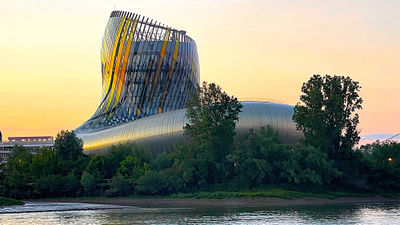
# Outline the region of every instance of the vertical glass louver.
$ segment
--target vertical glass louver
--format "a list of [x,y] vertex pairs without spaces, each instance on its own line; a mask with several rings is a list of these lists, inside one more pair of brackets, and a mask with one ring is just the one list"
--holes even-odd
[[173,110],[184,108],[189,92],[194,89],[199,82],[199,65],[196,44],[185,32],[174,29],[152,20],[133,13],[118,11],[113,11],[108,21],[102,42],[101,51],[102,97],[100,104],[93,116],[75,131],[93,131],[124,123],[149,116]]

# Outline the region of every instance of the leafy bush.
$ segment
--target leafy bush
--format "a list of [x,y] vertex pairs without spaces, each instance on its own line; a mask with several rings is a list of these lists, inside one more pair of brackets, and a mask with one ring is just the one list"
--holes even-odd
[[371,156],[371,171],[370,182],[375,186],[380,189],[394,191],[400,191],[400,143],[392,142],[381,143],[383,144],[378,143],[374,145]]
[[124,177],[120,175],[115,175],[111,180],[109,184],[110,187],[111,188],[105,191],[105,195],[109,197],[120,196],[131,194],[134,192],[134,187],[130,181]]

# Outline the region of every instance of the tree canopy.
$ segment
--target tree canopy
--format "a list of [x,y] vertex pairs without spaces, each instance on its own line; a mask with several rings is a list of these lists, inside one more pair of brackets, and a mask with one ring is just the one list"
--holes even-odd
[[54,149],[57,157],[59,157],[59,159],[66,160],[77,160],[79,156],[82,156],[83,145],[83,141],[77,137],[75,133],[72,131],[66,131],[62,130],[61,132],[57,134],[54,145]]
[[361,87],[357,81],[354,81],[349,77],[333,75],[335,76],[326,75],[324,76],[318,75],[314,75],[305,83],[303,83],[301,90],[300,102],[295,105],[293,119],[296,123],[296,127],[304,133],[306,143],[325,151],[333,158],[339,158],[344,155],[356,145],[360,139],[357,127],[359,120],[359,116],[356,110],[362,109],[362,99],[359,94]]
[[236,123],[239,118],[239,114],[243,106],[234,96],[230,96],[214,83],[208,84],[207,82],[203,82],[202,86],[198,88],[195,92],[191,94],[186,106],[186,115],[189,121],[184,127],[184,131],[191,139],[192,146],[196,152],[195,156],[197,159],[197,171],[204,182],[209,182],[213,183],[228,176],[230,172],[228,168],[231,167],[231,163],[227,160],[227,155],[232,151],[235,134]]

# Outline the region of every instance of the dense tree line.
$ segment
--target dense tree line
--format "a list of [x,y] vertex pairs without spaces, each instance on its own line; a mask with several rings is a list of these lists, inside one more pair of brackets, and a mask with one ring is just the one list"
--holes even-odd
[[56,138],[54,149],[43,148],[37,154],[33,154],[23,147],[16,146],[8,160],[7,168],[0,164],[0,195],[15,198],[28,198],[90,196],[159,195],[183,192],[192,192],[202,190],[239,190],[277,186],[300,190],[329,190],[333,189],[371,191],[385,191],[398,192],[400,187],[400,143],[391,142],[377,143],[367,146],[367,150],[354,149],[354,145],[358,142],[358,115],[354,113],[356,109],[360,109],[362,100],[357,93],[360,87],[349,78],[314,75],[304,86],[301,101],[295,108],[294,120],[305,135],[305,139],[301,142],[291,145],[282,144],[277,133],[268,127],[250,131],[246,135],[236,136],[234,132],[239,113],[242,107],[236,98],[228,95],[217,85],[204,83],[189,99],[187,107],[187,115],[189,122],[185,127],[185,134],[191,140],[187,143],[177,145],[174,149],[156,154],[145,148],[131,143],[112,146],[107,155],[98,155],[90,156],[82,154],[82,142],[73,132],[63,131]]
[[[105,155],[86,156],[82,154],[76,154],[76,160],[67,160],[59,155],[58,151],[44,148],[34,155],[22,147],[15,148],[8,162],[7,170],[2,169],[0,176],[0,195],[15,198],[75,197],[80,196],[104,196],[145,195],[162,195],[181,192],[190,192],[202,190],[242,190],[256,188],[262,188],[270,185],[302,190],[344,190],[342,185],[346,185],[354,190],[371,191],[398,191],[400,187],[400,165],[398,156],[400,155],[400,144],[394,142],[376,143],[371,146],[372,152],[353,150],[355,157],[358,161],[353,163],[362,166],[362,177],[358,173],[348,174],[354,179],[349,183],[342,179],[344,172],[337,168],[333,160],[329,158],[327,154],[309,145],[302,144],[290,145],[285,145],[281,143],[277,134],[271,128],[263,128],[257,131],[252,131],[243,136],[236,137],[231,151],[222,159],[218,159],[217,153],[201,151],[192,144],[179,145],[173,151],[153,155],[148,149],[132,144],[126,144],[113,146],[109,154]],[[62,132],[66,134],[73,136],[73,132]],[[227,165],[219,169],[217,165]],[[340,185],[336,184],[338,180],[342,182]],[[214,160],[210,163],[210,158]]]

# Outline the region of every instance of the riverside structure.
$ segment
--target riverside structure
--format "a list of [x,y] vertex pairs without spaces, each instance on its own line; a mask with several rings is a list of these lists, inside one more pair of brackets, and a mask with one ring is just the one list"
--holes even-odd
[[8,137],[8,141],[0,141],[0,163],[7,163],[7,161],[11,153],[15,146],[20,146],[24,147],[29,150],[32,154],[36,154],[41,148],[46,148],[44,147],[50,148],[52,149],[54,145],[54,137],[50,136],[24,136],[20,137]]
[[[183,127],[188,121],[185,117],[185,105],[190,93],[197,87],[200,81],[200,71],[196,43],[185,31],[175,29],[153,20],[133,13],[121,11],[112,11],[102,40],[101,53],[102,89],[102,97],[99,105],[92,117],[76,129],[75,134],[84,141],[84,152],[88,154],[98,154],[105,153],[110,146],[120,143],[131,142],[149,146],[152,151],[157,152],[170,149],[179,142],[185,141],[183,134]],[[303,136],[301,132],[296,130],[295,124],[292,120],[293,106],[269,102],[248,101],[242,102],[243,106],[236,129],[238,133],[244,133],[252,129],[258,129],[263,126],[271,126],[280,136],[284,143],[292,143],[300,140]]]

